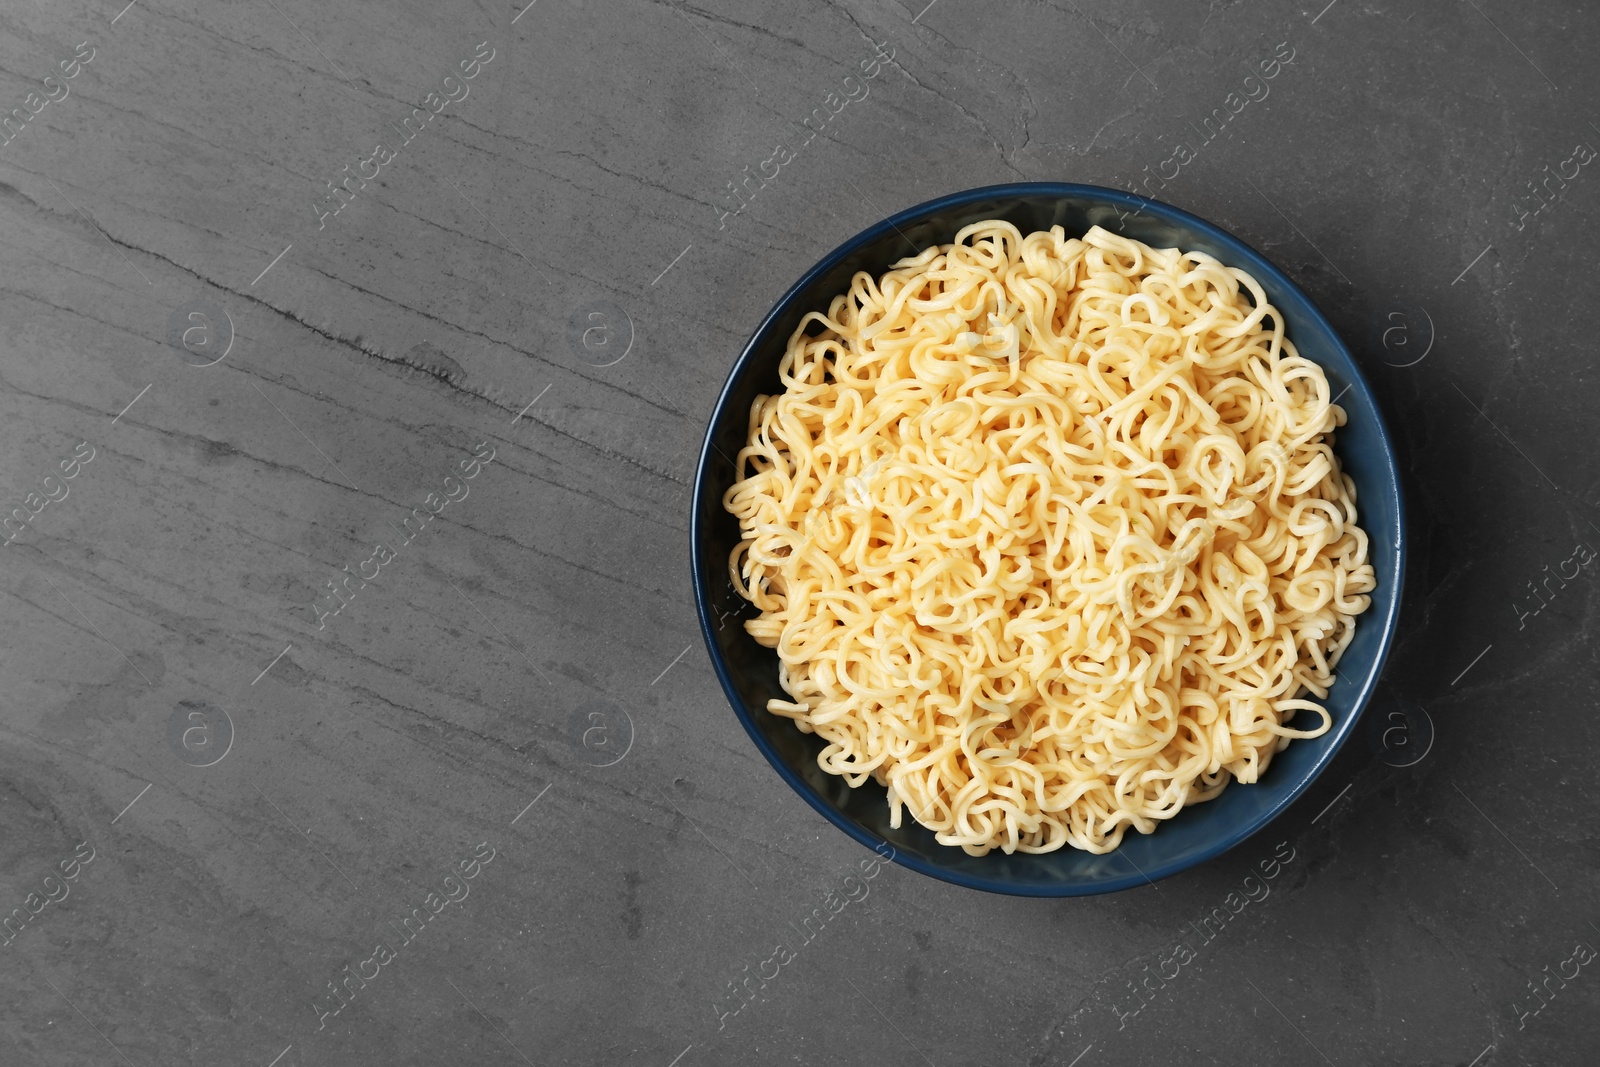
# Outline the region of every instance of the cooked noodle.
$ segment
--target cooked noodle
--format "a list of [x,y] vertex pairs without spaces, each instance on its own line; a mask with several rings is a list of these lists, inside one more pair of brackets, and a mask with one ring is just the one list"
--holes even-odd
[[858,787],[870,777],[887,786],[893,826],[907,806],[916,820],[968,854],[1116,849],[1128,826],[1146,834],[1188,805],[1217,797],[1230,778],[1253,783],[1290,739],[1320,736],[1333,721],[1321,703],[1376,581],[1355,511],[1355,488],[1331,449],[1331,432],[1346,421],[1319,366],[1299,356],[1256,280],[1201,253],[1153,248],[1094,227],[1081,239],[986,220],[896,265],[880,279],[861,271],[825,311],[806,314],[780,362],[781,395],[757,397],[725,507],[739,518],[743,539],[729,562],[736,588],[761,610],[746,630],[778,653],[785,700],[767,708],[824,739],[819,765]]

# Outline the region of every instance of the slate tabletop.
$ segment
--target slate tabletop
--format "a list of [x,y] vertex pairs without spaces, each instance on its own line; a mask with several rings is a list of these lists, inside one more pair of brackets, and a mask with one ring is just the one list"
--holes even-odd
[[[1581,1064],[1600,1046],[1596,686],[1600,472],[1594,446],[1599,10],[1575,3],[1108,3],[1103,0],[423,2],[11,0],[0,11],[0,512],[7,516],[0,558],[0,1065],[701,1065]],[[1401,631],[1378,698],[1335,763],[1280,820],[1233,852],[1154,885],[1091,899],[1022,900],[967,891],[873,859],[785,787],[736,725],[698,636],[686,563],[690,481],[708,413],[741,344],[778,296],[825,251],[892,212],[965,187],[1054,179],[1129,188],[1208,217],[1267,253],[1321,304],[1355,351],[1391,420],[1407,476],[1411,552]]]

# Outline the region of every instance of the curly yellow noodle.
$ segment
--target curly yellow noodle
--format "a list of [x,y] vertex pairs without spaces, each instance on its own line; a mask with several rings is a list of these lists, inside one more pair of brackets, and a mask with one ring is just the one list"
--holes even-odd
[[1321,703],[1375,583],[1353,489],[1331,448],[1331,433],[1346,420],[1320,368],[1299,356],[1256,280],[1201,253],[1152,248],[1094,227],[1080,239],[986,220],[874,277],[860,272],[828,308],[801,321],[779,366],[783,393],[755,399],[736,481],[723,497],[744,537],[729,561],[735,586],[761,610],[746,630],[780,657],[780,682],[790,698],[767,708],[825,741],[818,763],[857,787],[870,778],[887,786],[893,826],[906,808],[941,841],[972,854],[1116,849],[1129,826],[1142,833],[1236,781],[1253,783],[1291,739],[1321,735],[1333,721]]

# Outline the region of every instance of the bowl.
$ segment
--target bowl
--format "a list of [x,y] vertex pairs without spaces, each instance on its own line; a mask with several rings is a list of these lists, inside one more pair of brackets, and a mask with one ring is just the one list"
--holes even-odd
[[[779,776],[827,820],[861,843],[922,874],[974,889],[1021,896],[1072,896],[1111,892],[1152,882],[1213,858],[1259,832],[1309,787],[1352,733],[1376,686],[1396,629],[1405,557],[1402,499],[1395,451],[1371,389],[1347,347],[1312,301],[1278,268],[1231,233],[1175,207],[1116,190],[1081,184],[1019,183],[968,190],[906,209],[850,238],[807,271],[768,312],[733,366],[708,423],[692,495],[691,566],[699,621],[712,663],[738,721]],[[728,576],[728,556],[741,537],[737,521],[720,503],[735,478],[733,459],[746,440],[748,413],[755,395],[782,391],[776,370],[789,337],[806,311],[825,308],[860,269],[879,276],[897,259],[952,239],[963,226],[989,218],[1007,219],[1024,234],[1061,224],[1070,237],[1096,226],[1157,246],[1201,251],[1255,276],[1279,311],[1300,354],[1320,364],[1349,418],[1334,440],[1336,453],[1356,485],[1359,521],[1368,535],[1378,585],[1343,657],[1326,705],[1334,720],[1328,734],[1291,742],[1254,785],[1230,784],[1217,799],[1185,809],[1148,835],[1129,832],[1118,849],[1100,856],[1068,847],[1052,853],[970,856],[957,847],[938,844],[932,832],[906,818],[899,829],[890,828],[885,788],[870,781],[855,790],[816,764],[823,741],[765,710],[769,698],[787,699],[778,682],[778,656],[747,635],[740,622],[757,612],[734,591]]]

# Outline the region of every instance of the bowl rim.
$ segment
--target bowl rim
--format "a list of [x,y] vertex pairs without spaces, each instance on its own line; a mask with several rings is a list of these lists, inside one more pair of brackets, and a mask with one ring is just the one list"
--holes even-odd
[[[1367,378],[1341,334],[1307,293],[1261,252],[1224,228],[1171,204],[1126,191],[1091,184],[1056,182],[1016,182],[967,189],[913,205],[874,223],[838,245],[810,268],[779,298],[752,333],[732,366],[707,421],[690,496],[690,562],[696,612],[709,658],[731,708],[756,747],[781,778],[823,818],[857,842],[914,871],[953,885],[1004,895],[1043,898],[1098,895],[1149,884],[1205,863],[1240,845],[1280,817],[1321,776],[1355,730],[1377,688],[1394,641],[1403,597],[1406,556],[1406,511],[1398,459],[1389,427]],[[1270,807],[1235,826],[1197,854],[1099,883],[1016,883],[944,868],[893,849],[893,844],[862,829],[812,790],[780,757],[757,726],[754,716],[733,681],[715,638],[706,581],[728,561],[702,559],[701,499],[706,491],[714,431],[773,324],[795,303],[814,281],[861,248],[931,214],[982,200],[1044,196],[1090,198],[1119,207],[1123,216],[1147,212],[1202,232],[1240,259],[1253,276],[1299,297],[1352,371],[1349,384],[1372,412],[1386,467],[1387,489],[1392,494],[1396,525],[1394,591],[1385,616],[1371,622],[1382,629],[1371,670],[1354,698],[1342,728],[1294,787]]]

